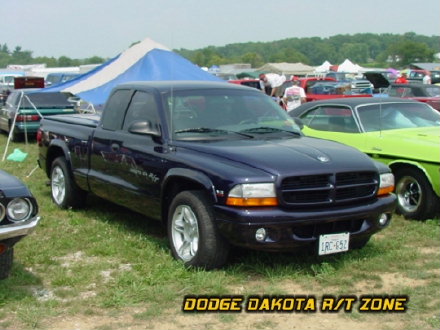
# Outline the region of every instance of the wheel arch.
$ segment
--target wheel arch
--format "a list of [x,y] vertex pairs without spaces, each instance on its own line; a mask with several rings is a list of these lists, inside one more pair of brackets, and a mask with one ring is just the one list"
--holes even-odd
[[390,162],[388,165],[391,169],[393,173],[394,173],[400,169],[403,168],[407,167],[419,170],[420,171],[424,174],[428,181],[432,189],[437,196],[440,197],[440,190],[438,186],[437,187],[433,184],[434,180],[432,177],[420,163],[414,161],[404,160],[406,161],[400,160],[396,160],[398,161]]
[[65,157],[68,165],[70,168],[70,157],[69,152],[66,145],[60,141],[56,140],[54,140],[48,148],[45,167],[47,176],[50,177],[51,165],[55,159],[61,156]]
[[162,221],[166,223],[168,216],[168,210],[173,198],[179,193],[188,190],[200,190],[205,191],[214,204],[217,200],[217,197],[215,193],[214,185],[208,176],[198,171],[190,169],[180,168],[172,168],[166,175],[163,181],[161,192],[161,203]]

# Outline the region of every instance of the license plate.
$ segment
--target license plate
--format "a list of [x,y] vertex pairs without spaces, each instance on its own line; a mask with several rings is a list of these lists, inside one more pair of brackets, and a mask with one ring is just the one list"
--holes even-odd
[[319,242],[318,255],[324,255],[348,251],[349,247],[349,232],[345,233],[332,234],[322,235],[319,236]]

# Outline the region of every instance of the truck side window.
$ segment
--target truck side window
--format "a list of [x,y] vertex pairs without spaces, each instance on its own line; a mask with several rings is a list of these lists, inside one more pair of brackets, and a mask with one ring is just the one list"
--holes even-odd
[[155,131],[159,133],[160,132],[159,125],[159,120],[157,112],[157,105],[155,99],[153,95],[142,91],[137,91],[134,95],[130,104],[128,108],[126,116],[124,121],[123,130],[127,130],[133,122],[142,121],[146,121],[149,123],[151,130]]
[[102,115],[102,125],[103,129],[115,131],[121,129],[126,109],[130,101],[132,91],[127,89],[128,90],[119,90],[112,94],[106,105],[105,110]]

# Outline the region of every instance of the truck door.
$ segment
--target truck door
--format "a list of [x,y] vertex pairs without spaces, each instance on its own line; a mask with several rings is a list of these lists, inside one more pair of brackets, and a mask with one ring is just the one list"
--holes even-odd
[[[160,219],[160,183],[165,172],[165,167],[161,156],[160,123],[157,104],[154,98],[154,94],[142,91],[136,91],[132,95],[122,123],[122,127],[112,133],[113,139],[106,139],[106,155],[100,152],[107,169],[111,168],[110,178],[112,187],[107,187],[105,194],[113,201],[154,218]],[[135,123],[148,123],[148,133],[144,134],[139,132],[135,133],[131,129]],[[99,132],[94,141],[102,137]],[[100,140],[100,145],[104,142]]]
[[91,144],[90,159],[89,182],[90,190],[97,195],[113,201],[118,197],[118,186],[121,185],[121,179],[120,152],[119,148],[122,143],[122,126],[126,111],[133,94],[132,90],[118,90],[110,96],[103,113],[101,123],[95,130]]

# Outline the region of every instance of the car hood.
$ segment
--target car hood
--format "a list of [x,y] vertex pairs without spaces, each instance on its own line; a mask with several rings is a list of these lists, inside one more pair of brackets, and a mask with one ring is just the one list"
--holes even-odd
[[367,72],[363,75],[375,86],[373,87],[377,89],[380,88],[385,88],[389,86],[390,84],[388,80],[380,73],[369,73]]
[[28,196],[29,196],[30,192],[26,186],[16,177],[0,169],[0,198],[2,194],[5,197]]
[[336,142],[308,137],[299,137],[284,139],[266,139],[223,141],[204,143],[197,143],[193,142],[185,144],[185,148],[202,155],[205,160],[209,154],[209,160],[228,166],[232,164],[237,164],[242,168],[252,168],[261,170],[272,175],[280,176],[287,175],[302,175],[322,173],[352,171],[378,171],[369,157],[356,149]]

